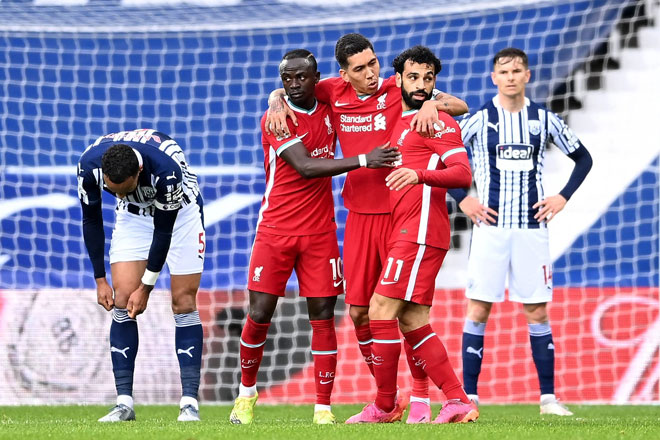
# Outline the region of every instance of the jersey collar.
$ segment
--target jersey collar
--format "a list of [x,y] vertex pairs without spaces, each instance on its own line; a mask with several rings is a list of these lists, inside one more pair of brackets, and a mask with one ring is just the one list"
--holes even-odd
[[[499,96],[497,95],[495,95],[492,100],[493,104],[496,108],[502,108],[502,107],[499,100]],[[530,106],[530,101],[528,97],[526,97],[524,98],[525,106],[526,107]]]
[[142,156],[138,150],[134,148],[132,148],[138,160],[139,166],[141,169],[143,166],[143,160]]
[[402,113],[402,117],[406,117],[417,113],[420,110],[418,109],[410,109],[412,110],[403,111]]
[[285,100],[288,106],[294,111],[300,113],[304,113],[310,115],[312,115],[316,110],[318,106],[318,102],[315,98],[314,106],[310,109],[309,110],[301,108],[302,107],[297,106],[291,102],[288,96],[285,99]]

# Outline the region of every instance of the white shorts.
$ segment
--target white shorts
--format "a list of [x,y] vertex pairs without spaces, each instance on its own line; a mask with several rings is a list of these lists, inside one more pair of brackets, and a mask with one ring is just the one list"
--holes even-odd
[[509,275],[509,300],[526,304],[546,303],[552,300],[552,268],[549,248],[547,228],[539,229],[509,229],[483,225],[473,228],[468,267],[468,285],[466,291],[466,298],[493,303],[505,301],[505,285],[507,274]]
[[[183,275],[201,273],[203,269],[206,243],[206,239],[199,206],[195,202],[182,207],[179,211],[175,222],[170,246],[166,261],[170,274],[175,275]],[[153,217],[133,214],[123,210],[117,210],[115,226],[113,231],[109,255],[111,264],[118,262],[147,260],[153,237],[154,226]]]

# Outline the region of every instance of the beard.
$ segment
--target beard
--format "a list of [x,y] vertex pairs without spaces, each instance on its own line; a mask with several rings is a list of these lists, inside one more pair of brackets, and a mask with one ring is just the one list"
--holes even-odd
[[[418,90],[408,93],[402,86],[401,88],[402,98],[406,104],[410,109],[414,109],[418,110],[422,107],[424,102],[429,101],[432,95],[424,90]],[[424,100],[418,100],[413,98],[413,94],[424,94]]]

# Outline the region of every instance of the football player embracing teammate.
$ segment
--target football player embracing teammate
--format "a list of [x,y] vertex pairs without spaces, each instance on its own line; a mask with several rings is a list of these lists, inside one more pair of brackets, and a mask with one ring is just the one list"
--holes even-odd
[[[338,77],[323,79],[316,87],[316,98],[332,107],[332,119],[344,156],[353,156],[366,153],[375,147],[389,142],[395,125],[400,120],[401,94],[394,75],[386,79],[380,78],[380,65],[370,41],[360,34],[350,33],[341,37],[336,43],[335,56],[340,68]],[[346,303],[350,305],[349,312],[354,325],[359,348],[370,370],[373,375],[372,338],[369,322],[369,304],[386,261],[391,224],[389,194],[384,180],[390,170],[366,170],[361,168],[348,172],[342,193],[345,206],[348,210],[344,238],[344,263],[346,283]],[[469,110],[462,100],[435,90],[435,98],[424,103],[423,108],[412,118],[415,129],[432,135],[434,123],[438,122],[438,110],[454,115],[461,115]],[[411,347],[404,343],[408,362],[413,378],[413,386],[408,424],[429,422],[431,410],[428,395],[428,380],[425,373],[413,360]],[[287,114],[296,122],[297,114],[287,110],[279,96],[281,92],[275,91],[271,96],[267,127],[279,134],[288,134]],[[392,421],[400,420],[408,403],[407,396],[398,396],[396,409],[392,416]]]
[[392,214],[392,232],[387,262],[370,302],[369,313],[374,371],[378,390],[375,402],[367,405],[361,412],[348,419],[346,423],[383,423],[391,421],[393,413],[396,409],[395,398],[397,391],[397,367],[401,350],[400,329],[412,351],[412,356],[416,363],[444,393],[447,399],[434,423],[459,423],[477,420],[479,415],[477,407],[470,402],[449,361],[445,347],[433,331],[428,320],[435,290],[435,279],[449,247],[450,227],[446,203],[446,189],[470,186],[471,175],[467,152],[461,141],[459,125],[447,114],[439,113],[438,132],[431,138],[425,138],[409,128],[413,116],[431,96],[442,63],[427,47],[415,46],[399,55],[393,62],[397,85],[401,88],[403,114],[394,130],[391,142],[399,147],[402,158],[401,166],[387,176]]
[[313,420],[317,424],[336,423],[330,404],[337,358],[337,343],[334,321],[334,311],[337,295],[343,293],[342,265],[338,247],[330,176],[361,168],[393,167],[399,156],[396,149],[376,147],[368,153],[333,161],[336,138],[332,124],[330,107],[317,101],[313,93],[320,77],[314,56],[308,50],[298,49],[285,54],[280,65],[280,75],[286,94],[285,105],[298,116],[298,127],[290,121],[286,135],[278,136],[266,131],[266,114],[261,121],[267,185],[258,219],[257,230],[249,267],[249,313],[240,339],[241,385],[229,420],[236,425],[253,423],[253,410],[258,397],[256,382],[269,326],[279,298],[284,296],[287,281],[295,268],[301,296],[306,297],[312,332],[312,350],[317,398]]

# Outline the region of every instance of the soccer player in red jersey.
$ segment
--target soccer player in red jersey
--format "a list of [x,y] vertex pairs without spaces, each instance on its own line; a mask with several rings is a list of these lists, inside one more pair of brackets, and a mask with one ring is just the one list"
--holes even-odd
[[391,143],[398,146],[402,157],[401,166],[387,176],[392,214],[392,232],[387,262],[370,302],[369,313],[374,371],[378,390],[375,402],[366,406],[360,413],[348,419],[346,423],[381,423],[390,421],[395,410],[397,367],[401,349],[400,329],[412,351],[413,358],[443,392],[448,400],[433,423],[473,422],[478,416],[478,409],[469,400],[451,366],[445,348],[429,324],[429,315],[435,288],[435,280],[449,246],[450,226],[445,199],[447,189],[470,186],[471,172],[466,150],[462,142],[458,124],[446,114],[440,113],[434,137],[426,139],[410,129],[410,121],[431,95],[437,75],[441,68],[440,60],[426,47],[416,46],[399,55],[393,63],[396,73],[396,84],[401,88],[403,113],[392,133]]
[[[334,309],[337,295],[343,293],[342,267],[337,241],[330,176],[363,167],[392,167],[399,156],[396,148],[376,148],[367,154],[334,160],[335,135],[329,106],[317,102],[313,93],[320,76],[315,58],[308,50],[299,49],[286,53],[280,65],[280,74],[287,96],[286,105],[298,114],[298,126],[290,125],[290,136],[282,137],[263,132],[262,142],[264,150],[267,185],[259,216],[249,269],[249,312],[240,340],[241,378],[239,393],[229,419],[234,424],[250,424],[253,419],[253,409],[257,399],[256,380],[268,329],[279,298],[284,296],[287,281],[294,268],[298,277],[301,296],[306,297],[312,331],[312,347],[317,397],[313,423],[323,424],[336,422],[329,405],[335,374],[337,346],[334,323]],[[265,123],[265,114],[262,120],[262,131]]]
[[[332,107],[333,121],[344,156],[359,155],[390,141],[395,124],[400,120],[401,94],[397,87],[394,75],[386,79],[380,78],[380,65],[370,41],[360,34],[351,33],[341,37],[336,44],[335,55],[340,67],[340,76],[321,80],[316,88],[316,98]],[[344,261],[346,284],[346,298],[361,352],[372,373],[371,336],[368,313],[370,300],[387,257],[387,239],[390,234],[389,192],[385,184],[388,169],[372,171],[359,169],[348,173],[342,193],[344,204],[348,211],[344,240]],[[424,104],[424,108],[414,117],[416,130],[433,134],[433,125],[438,122],[438,109],[456,116],[468,111],[467,105],[460,99],[436,91],[435,99]],[[431,412],[426,374],[412,360],[410,347],[406,346],[407,359],[413,376],[413,386],[408,423],[429,421]],[[287,133],[288,127],[283,104],[276,91],[271,95],[268,124],[277,133]],[[401,418],[407,405],[406,395],[397,398],[397,420]],[[289,111],[288,115],[295,121],[297,115]]]

